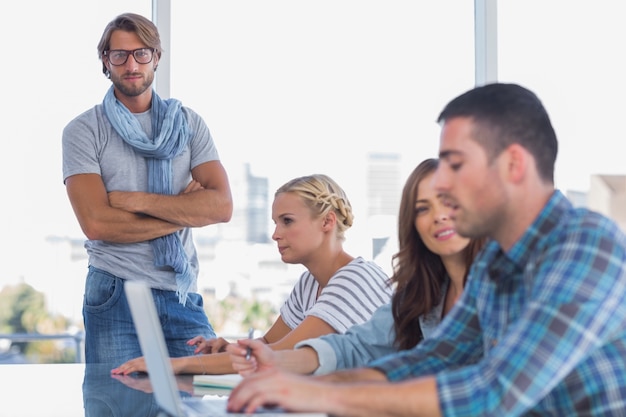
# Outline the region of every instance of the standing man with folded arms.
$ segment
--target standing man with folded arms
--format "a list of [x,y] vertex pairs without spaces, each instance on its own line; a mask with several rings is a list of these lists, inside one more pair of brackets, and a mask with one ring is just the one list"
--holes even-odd
[[626,416],[626,236],[612,220],[586,209],[576,209],[554,185],[553,175],[558,142],[547,113],[536,94],[518,85],[497,83],[475,88],[452,100],[441,113],[440,162],[432,183],[446,204],[458,234],[471,238],[486,237],[492,239],[474,261],[463,295],[432,335],[414,348],[370,362],[367,367],[315,377],[288,374],[274,369],[249,376],[234,390],[229,399],[229,409],[250,411],[261,404],[275,404],[294,411],[324,411],[337,416],[502,416],[542,415],[561,416]]
[[184,342],[195,336],[214,337],[215,333],[204,312],[202,298],[197,292],[198,260],[191,229],[229,221],[232,214],[232,200],[229,182],[208,127],[199,115],[176,100],[159,98],[152,85],[162,52],[158,30],[151,21],[137,14],[127,13],[117,17],[107,25],[97,48],[103,72],[113,82],[102,102],[73,119],[63,130],[63,176],[69,199],[79,223],[88,240],[85,244],[89,259],[84,298],[83,313],[86,333],[85,352],[86,362],[119,364],[142,355],[123,290],[125,280],[143,281],[151,287],[171,356],[193,355],[193,349]]

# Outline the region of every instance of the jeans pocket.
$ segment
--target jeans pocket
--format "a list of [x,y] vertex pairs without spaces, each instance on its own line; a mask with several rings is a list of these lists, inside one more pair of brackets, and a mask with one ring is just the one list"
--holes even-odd
[[87,276],[85,288],[84,301],[84,307],[87,311],[94,312],[100,312],[111,308],[119,299],[122,293],[123,287],[123,280],[99,269],[91,267]]
[[203,299],[201,295],[197,293],[190,293],[189,292],[187,301],[185,307],[186,307],[193,311],[198,312],[202,311],[204,310],[203,303]]

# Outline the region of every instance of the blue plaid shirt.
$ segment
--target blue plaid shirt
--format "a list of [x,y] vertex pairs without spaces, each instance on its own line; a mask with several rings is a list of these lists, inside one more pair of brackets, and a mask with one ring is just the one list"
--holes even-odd
[[385,372],[391,382],[426,375],[436,375],[440,406],[445,416],[515,416],[524,415],[581,416],[626,416],[626,237],[613,222],[586,209],[575,209],[559,191],[555,191],[545,208],[517,243],[506,253],[492,240],[474,262],[464,294],[432,336],[413,349],[373,361],[370,366]]

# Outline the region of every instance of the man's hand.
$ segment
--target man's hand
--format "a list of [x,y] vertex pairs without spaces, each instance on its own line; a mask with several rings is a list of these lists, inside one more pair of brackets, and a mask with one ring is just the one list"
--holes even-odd
[[[112,191],[108,193],[109,203],[112,207],[134,213],[142,213],[141,207],[147,204],[147,200],[151,194],[143,192],[117,191]],[[192,179],[183,191],[178,194],[180,195],[187,194],[205,189],[200,182]]]
[[197,181],[192,179],[192,180],[187,186],[180,194],[185,194],[205,189],[205,188],[201,183]]

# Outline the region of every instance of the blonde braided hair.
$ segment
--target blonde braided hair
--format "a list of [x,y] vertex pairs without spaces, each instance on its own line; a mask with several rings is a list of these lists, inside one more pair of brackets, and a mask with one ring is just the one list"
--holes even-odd
[[333,210],[337,218],[337,237],[343,241],[345,238],[345,231],[352,226],[354,218],[351,205],[343,189],[332,179],[326,175],[322,174],[314,174],[296,178],[289,181],[283,185],[275,192],[275,196],[281,193],[293,193],[300,196],[315,218],[323,217]]

